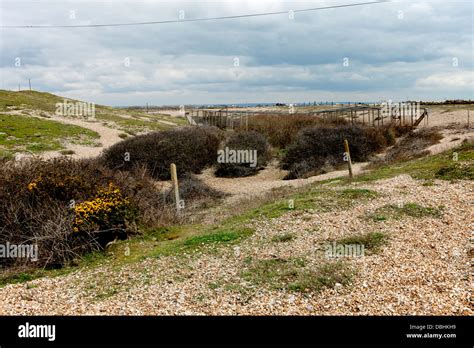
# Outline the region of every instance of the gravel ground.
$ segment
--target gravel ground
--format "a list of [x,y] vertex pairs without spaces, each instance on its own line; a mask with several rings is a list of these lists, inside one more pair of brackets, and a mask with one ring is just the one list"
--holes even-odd
[[[69,315],[78,314],[121,315],[192,315],[228,314],[338,315],[473,315],[473,309],[471,300],[472,282],[469,257],[471,232],[474,215],[472,208],[474,186],[471,182],[461,181],[454,183],[438,181],[432,186],[423,186],[421,182],[404,175],[373,183],[356,186],[377,191],[381,195],[371,200],[364,200],[348,208],[339,208],[335,211],[321,212],[316,210],[294,211],[278,218],[254,222],[255,234],[236,245],[220,247],[182,255],[161,257],[127,265],[118,269],[106,264],[90,270],[86,269],[59,277],[38,279],[25,284],[13,284],[0,289],[0,315]],[[256,286],[242,280],[240,276],[247,257],[262,259],[304,256],[312,263],[317,264],[323,261],[316,247],[327,240],[372,231],[382,231],[389,235],[388,243],[377,253],[347,260],[358,273],[352,283],[314,293],[301,293]],[[376,222],[364,217],[378,207],[399,202],[415,202],[425,206],[444,206],[442,217],[405,218]],[[286,243],[273,243],[270,238],[283,233],[292,233],[297,237]]]
[[[249,193],[253,197],[264,194],[274,189],[282,187],[300,187],[311,183],[347,176],[349,171],[347,169],[337,170],[323,174],[306,178],[291,180],[282,180],[288,171],[279,169],[277,161],[272,161],[267,167],[255,175],[247,177],[227,178],[216,177],[213,175],[214,169],[205,169],[202,174],[197,177],[202,180],[208,185],[217,190],[230,194],[230,196],[227,200],[228,203],[234,204],[241,200],[249,197]],[[369,163],[367,162],[353,163],[353,174],[357,175],[363,172],[363,168]]]

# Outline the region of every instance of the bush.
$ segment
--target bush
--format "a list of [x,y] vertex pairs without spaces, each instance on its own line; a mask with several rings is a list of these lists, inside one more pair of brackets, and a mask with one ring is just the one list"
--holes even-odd
[[[192,174],[187,174],[179,180],[179,186],[180,198],[184,200],[185,202],[190,201],[200,201],[212,199],[219,199],[225,197],[225,194],[212,188],[205,184],[194,175]],[[169,189],[166,193],[166,201],[170,203],[174,202],[173,190]]]
[[425,148],[437,143],[442,139],[442,135],[437,130],[431,129],[422,129],[415,132],[411,131],[398,142],[395,146],[388,151],[384,158],[374,161],[375,164],[387,164],[419,158],[425,156],[428,152]]
[[[75,160],[68,158],[59,158],[46,161],[32,158],[21,162],[3,162],[0,168],[0,245],[38,245],[38,261],[32,264],[30,259],[14,258],[0,258],[0,267],[60,267],[81,255],[94,250],[101,250],[110,242],[116,239],[124,239],[139,231],[138,226],[148,228],[178,221],[175,208],[163,199],[162,187],[155,182],[143,167],[138,167],[129,172],[109,169],[98,160]],[[221,193],[206,186],[193,177],[185,177],[181,182],[182,197],[189,202],[221,197]]]
[[[21,163],[6,163],[0,170],[0,227],[0,244],[37,244],[40,258],[36,265],[40,267],[62,264],[85,252],[102,248],[109,242],[117,238],[125,238],[131,233],[137,233],[138,212],[162,201],[161,195],[154,186],[153,182],[146,176],[110,170],[94,160],[76,160],[62,158],[46,161],[31,159]],[[5,266],[21,263],[19,259],[2,258],[0,262]]]
[[[249,117],[249,122],[248,129],[258,132],[266,136],[271,145],[278,148],[284,148],[292,143],[301,129],[323,124],[326,122],[315,116],[296,114],[281,115],[277,114],[275,115],[257,115]],[[346,122],[341,120],[338,122]]]
[[359,126],[341,125],[322,125],[322,126],[307,128],[302,130],[298,135],[295,141],[288,147],[287,152],[281,163],[282,168],[290,171],[284,179],[295,179],[310,174],[314,175],[325,171],[344,162],[344,139],[348,140],[350,148],[351,158],[354,161],[366,161],[370,155],[384,148],[388,143],[387,139],[384,135],[384,129],[368,128]]
[[[265,165],[271,157],[270,147],[265,136],[254,131],[242,132],[233,134],[224,144],[224,148],[220,150],[219,156],[226,157],[223,155],[227,152],[229,155],[228,162],[226,158],[222,158],[226,163],[222,162],[218,163],[215,175],[221,177],[240,177],[252,175],[254,174]],[[231,157],[233,151],[236,155],[240,150],[249,150],[250,152],[246,151],[247,156],[246,161],[239,161],[242,163],[235,163],[234,159]],[[256,158],[250,158],[250,154],[255,154],[256,150]],[[251,159],[255,160],[255,163],[248,163]],[[238,162],[237,155],[235,159]]]
[[110,229],[122,231],[128,231],[127,223],[136,221],[136,212],[128,198],[123,197],[120,189],[115,187],[113,183],[109,183],[108,189],[98,189],[96,195],[93,199],[78,203],[74,208],[74,213],[75,217],[73,227],[74,232],[81,233],[86,231],[90,232],[99,231],[106,231]]
[[170,179],[170,164],[175,162],[179,176],[188,173],[200,173],[206,166],[213,165],[216,161],[216,155],[219,144],[222,139],[222,133],[216,127],[185,127],[178,129],[151,133],[130,138],[116,144],[105,151],[102,157],[103,160],[109,168],[115,168],[128,171],[132,170],[138,166],[144,166],[153,178],[165,180]]

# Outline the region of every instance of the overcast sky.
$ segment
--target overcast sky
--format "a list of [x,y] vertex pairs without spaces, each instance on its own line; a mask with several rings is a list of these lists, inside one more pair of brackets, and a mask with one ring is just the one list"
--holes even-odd
[[[474,99],[473,54],[473,1],[405,1],[301,13],[279,15],[203,22],[183,22],[172,24],[99,28],[1,29],[1,89],[27,88],[30,77],[34,89],[107,105],[184,104],[265,102],[346,101]],[[252,0],[246,1],[149,1],[138,0],[106,1],[47,1],[1,0],[1,25],[68,25],[171,20],[221,16],[291,10],[368,1],[349,0],[292,2]]]

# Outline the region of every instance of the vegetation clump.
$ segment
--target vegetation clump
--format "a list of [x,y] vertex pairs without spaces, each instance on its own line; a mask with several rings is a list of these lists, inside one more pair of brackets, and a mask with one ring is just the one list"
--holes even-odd
[[282,169],[290,170],[285,179],[294,179],[318,174],[332,170],[333,168],[342,164],[347,160],[344,151],[344,140],[347,139],[349,143],[351,159],[356,162],[368,160],[369,156],[381,150],[389,144],[392,140],[392,133],[382,129],[368,128],[360,126],[348,125],[325,125],[323,126],[313,127],[304,129],[300,132],[293,143],[287,148],[287,152],[281,162]]
[[[117,239],[125,239],[141,230],[176,222],[177,218],[173,206],[163,198],[163,193],[144,168],[137,168],[133,171],[110,170],[98,160],[76,160],[62,157],[46,161],[38,159],[29,159],[20,163],[4,162],[0,169],[0,232],[0,244],[36,245],[39,251],[38,262],[32,263],[28,259],[14,258],[0,258],[0,265],[6,267],[59,267],[89,252],[102,249],[110,242]],[[184,181],[185,196],[188,202],[220,195],[216,192],[190,178]]]
[[367,251],[371,253],[378,252],[383,245],[388,241],[388,237],[385,233],[379,232],[371,232],[363,234],[355,235],[347,237],[337,240],[337,245],[360,245],[364,247],[364,252]]
[[324,263],[318,266],[310,266],[304,258],[288,258],[290,259],[274,258],[276,259],[251,260],[249,265],[242,273],[243,279],[260,286],[267,286],[273,289],[284,289],[297,292],[318,292],[324,289],[333,287],[337,284],[346,285],[352,281],[354,273],[347,264],[340,261]]
[[219,154],[217,168],[214,174],[219,177],[241,177],[253,175],[257,173],[259,169],[263,168],[271,158],[271,154],[270,147],[265,136],[254,131],[248,132],[241,132],[233,134],[224,144],[223,149],[219,150]]
[[406,216],[417,218],[427,217],[431,217],[440,218],[442,215],[443,207],[427,207],[420,205],[416,203],[406,203],[398,205],[392,204],[385,205],[376,209],[374,213],[369,216],[375,221],[384,221],[390,218],[396,219],[400,219]]
[[216,163],[218,147],[222,139],[222,133],[216,127],[184,127],[177,129],[150,133],[126,139],[112,146],[104,152],[102,159],[109,168],[131,171],[138,167],[145,167],[153,178],[163,180],[170,180],[170,164],[175,162],[179,176],[189,173],[199,174],[206,166],[210,166]]

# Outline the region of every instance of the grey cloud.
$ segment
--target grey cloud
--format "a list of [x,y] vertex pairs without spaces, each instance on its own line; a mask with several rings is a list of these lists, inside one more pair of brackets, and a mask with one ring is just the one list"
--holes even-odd
[[[139,104],[153,96],[155,103],[205,103],[218,98],[237,100],[270,100],[277,97],[302,98],[344,95],[348,99],[364,96],[421,96],[431,92],[431,98],[472,98],[472,70],[472,8],[469,2],[419,2],[398,2],[365,7],[296,14],[293,21],[285,15],[221,21],[118,28],[20,30],[8,29],[1,30],[1,88],[15,89],[19,83],[31,78],[36,88],[105,103],[132,102]],[[208,17],[240,13],[274,11],[318,6],[321,2],[190,2],[121,1],[100,3],[79,1],[48,2],[46,6],[28,1],[2,1],[2,24],[50,24],[126,22],[176,18],[180,9],[184,10],[187,17]],[[14,66],[15,57],[22,57],[22,67]],[[345,57],[351,62],[347,68],[341,65]],[[70,10],[75,10],[76,20],[69,19]],[[443,83],[451,73],[453,83]],[[240,67],[234,67],[234,58],[239,58]],[[125,59],[129,59],[131,66],[124,66]],[[458,64],[453,68],[454,57]],[[458,89],[456,83],[465,87]]]

